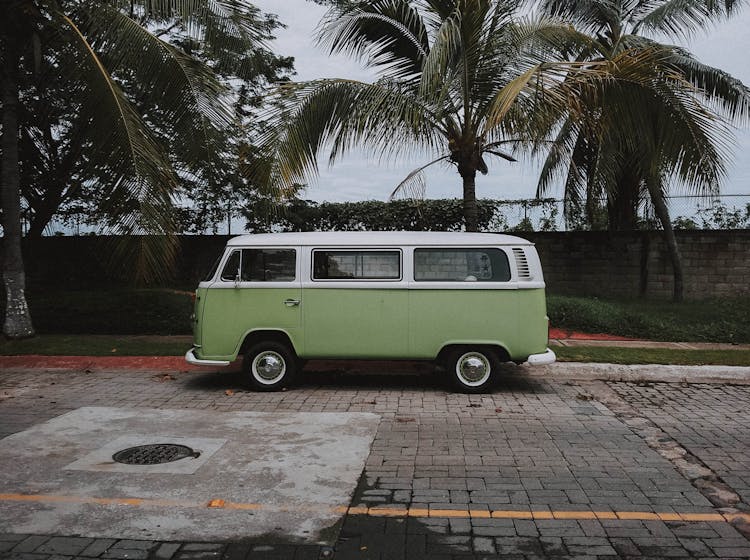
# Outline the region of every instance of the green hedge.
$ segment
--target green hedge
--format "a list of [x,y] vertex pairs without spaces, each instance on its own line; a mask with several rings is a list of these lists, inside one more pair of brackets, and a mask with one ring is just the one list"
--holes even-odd
[[[463,200],[458,199],[377,201],[352,202],[346,203],[317,202],[299,199],[294,199],[276,211],[275,215],[269,217],[247,210],[243,214],[247,221],[247,230],[251,232],[287,231],[460,231],[464,224]],[[513,201],[477,199],[479,227],[480,231],[529,231],[535,229],[545,231],[554,229],[558,203],[552,199]],[[543,216],[536,225],[526,219],[510,227],[505,215],[508,208],[522,208],[543,207]]]

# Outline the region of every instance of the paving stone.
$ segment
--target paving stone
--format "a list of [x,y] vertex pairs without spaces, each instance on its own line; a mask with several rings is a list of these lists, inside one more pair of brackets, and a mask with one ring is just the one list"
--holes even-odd
[[476,537],[472,539],[472,544],[474,552],[481,554],[495,554],[496,551],[495,546],[494,539],[490,538],[480,537]]
[[72,556],[77,555],[87,548],[93,541],[93,539],[76,537],[54,537],[38,547],[34,552],[45,554],[54,554]]
[[156,560],[171,560],[177,552],[182,544],[179,543],[162,543],[156,549],[153,553],[153,558]]
[[141,549],[131,549],[111,548],[99,557],[103,558],[117,560],[147,560],[150,551]]
[[80,554],[80,556],[87,557],[91,557],[96,558],[104,553],[117,542],[116,539],[96,539],[83,550]]
[[495,539],[495,544],[498,554],[504,558],[508,555],[516,554],[533,555],[543,557],[545,554],[541,541],[534,538],[512,537],[503,537]]
[[117,541],[114,547],[120,549],[143,550],[151,550],[157,544],[153,541],[137,540],[127,539],[129,540],[121,540]]
[[528,520],[514,520],[513,522],[515,530],[517,535],[521,537],[535,537],[539,535],[539,532],[534,521]]
[[427,553],[446,553],[454,554],[467,552],[467,553],[471,551],[471,538],[468,536],[427,536]]
[[18,541],[17,541],[0,540],[0,553],[8,552],[9,551],[15,547],[18,543]]
[[609,545],[587,545],[584,544],[580,545],[568,545],[567,548],[570,555],[574,557],[589,556],[617,556],[615,549]]
[[26,537],[15,545],[12,549],[13,553],[28,553],[36,551],[38,548],[51,539],[51,536],[45,536],[31,535]]

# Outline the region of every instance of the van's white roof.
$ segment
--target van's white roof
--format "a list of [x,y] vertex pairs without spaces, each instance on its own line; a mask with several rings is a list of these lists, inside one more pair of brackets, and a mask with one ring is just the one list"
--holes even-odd
[[308,246],[374,246],[413,245],[417,246],[434,245],[444,246],[479,245],[533,245],[529,241],[519,237],[501,234],[487,233],[445,232],[374,231],[355,231],[351,232],[299,232],[241,235],[228,240],[228,246],[283,246],[287,245]]

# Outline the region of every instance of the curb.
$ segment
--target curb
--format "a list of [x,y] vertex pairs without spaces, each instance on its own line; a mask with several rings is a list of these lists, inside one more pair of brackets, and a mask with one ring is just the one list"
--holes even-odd
[[630,365],[598,363],[557,362],[551,365],[531,367],[526,364],[517,367],[513,373],[524,377],[556,379],[637,382],[641,381],[677,383],[681,382],[700,383],[717,383],[750,384],[750,367],[738,366],[704,365],[699,366],[654,364]]

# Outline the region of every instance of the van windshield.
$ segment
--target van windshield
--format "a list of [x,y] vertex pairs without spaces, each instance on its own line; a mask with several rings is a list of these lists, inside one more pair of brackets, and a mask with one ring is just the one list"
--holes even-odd
[[221,261],[222,255],[220,255],[215,261],[207,274],[203,277],[203,281],[209,281],[213,280],[218,268]]

